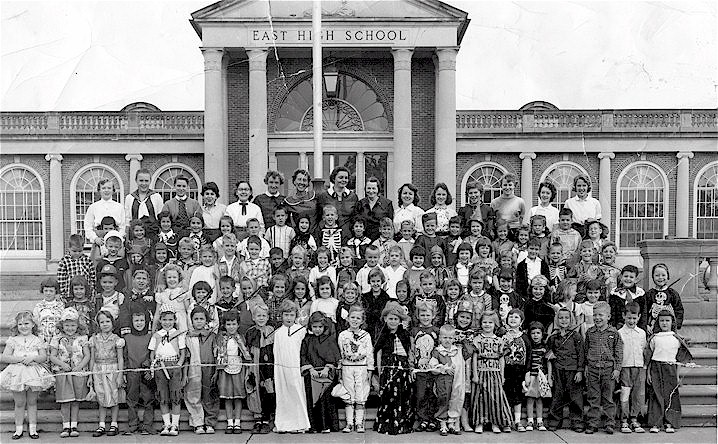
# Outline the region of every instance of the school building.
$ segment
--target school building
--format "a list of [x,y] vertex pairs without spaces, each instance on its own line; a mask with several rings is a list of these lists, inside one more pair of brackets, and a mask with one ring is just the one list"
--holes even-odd
[[[366,177],[377,176],[385,185],[386,195],[395,201],[397,188],[407,181],[417,185],[426,205],[434,182],[446,182],[456,193],[455,206],[463,205],[465,185],[473,179],[484,184],[487,201],[500,193],[499,177],[508,171],[521,177],[516,191],[531,207],[537,203],[537,184],[548,179],[558,187],[557,207],[570,195],[573,176],[586,172],[593,180],[591,193],[600,200],[612,240],[618,244],[621,260],[641,263],[637,240],[671,238],[718,239],[718,114],[716,109],[668,109],[564,110],[540,100],[512,110],[456,110],[456,57],[469,22],[468,14],[443,2],[431,0],[374,1],[323,1],[324,93],[322,124],[324,131],[324,171],[319,176],[327,180],[332,167],[345,164],[352,172],[352,186],[361,197]],[[236,180],[249,179],[256,193],[264,192],[263,175],[269,169],[278,169],[289,179],[298,166],[313,170],[313,130],[311,40],[311,1],[272,1],[270,13],[268,1],[224,0],[192,13],[191,25],[200,38],[205,67],[205,111],[168,111],[140,101],[115,112],[0,112],[0,243],[3,273],[28,273],[52,270],[63,254],[69,234],[80,232],[86,207],[99,198],[95,192],[98,178],[109,177],[116,183],[118,202],[134,189],[134,173],[142,167],[153,171],[151,186],[169,199],[175,175],[188,175],[195,197],[204,182],[213,181],[220,186],[221,200],[230,203]],[[292,184],[285,184],[285,192],[293,192]],[[709,268],[716,275],[714,259]]]

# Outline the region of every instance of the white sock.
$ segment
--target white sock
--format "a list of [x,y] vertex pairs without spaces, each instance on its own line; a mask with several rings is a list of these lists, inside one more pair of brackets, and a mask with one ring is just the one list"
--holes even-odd
[[99,421],[99,427],[101,428],[105,428],[106,424],[105,421]]
[[521,412],[519,412],[514,414],[514,421],[515,423],[519,423],[521,420]]
[[179,426],[180,415],[178,414],[173,414],[172,413],[171,418],[172,425],[177,426]]
[[16,430],[15,434],[18,435],[19,435],[24,432],[24,424],[22,425],[16,426]]
[[533,419],[535,418],[531,417],[528,417],[528,422],[533,422]]
[[29,433],[32,435],[37,433],[37,424],[31,424],[33,423],[29,424]]
[[234,425],[234,419],[227,418],[227,426],[229,427],[233,427]]
[[73,428],[77,428],[78,424],[78,422],[77,421],[73,421],[70,423],[70,427]]
[[118,425],[118,422],[116,421],[112,421],[111,423],[111,427],[116,427],[117,429]]
[[70,428],[70,422],[63,422],[63,429],[66,428]]
[[163,423],[165,426],[169,426],[170,424],[170,414],[168,413],[164,414],[162,414]]

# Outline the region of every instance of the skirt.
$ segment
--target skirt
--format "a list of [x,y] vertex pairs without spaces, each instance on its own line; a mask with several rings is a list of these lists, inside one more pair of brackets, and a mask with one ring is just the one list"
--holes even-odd
[[[414,416],[413,401],[413,384],[410,377],[411,373],[407,357],[392,354],[382,365],[387,366],[382,369],[380,377],[379,405],[374,426],[375,432],[393,435],[411,433],[413,430]],[[387,368],[394,365],[404,368]]]
[[118,375],[117,371],[118,367],[117,363],[105,364],[96,363],[93,369],[93,384],[100,407],[114,407],[120,403],[119,388],[117,382]]
[[220,370],[217,380],[219,395],[220,398],[229,399],[243,399],[247,397],[246,385],[246,367],[242,367],[239,373],[233,374],[229,374],[223,370]]
[[487,423],[501,427],[510,426],[512,419],[512,412],[501,382],[501,376],[499,371],[479,371],[479,380],[478,384],[473,384],[471,419],[474,425],[481,425]]
[[678,387],[678,382],[677,365],[665,362],[651,361],[648,370],[652,379],[651,384],[647,384],[648,408],[647,420],[649,426],[655,426],[659,427],[665,424],[670,424],[674,427],[680,427],[682,412]]
[[525,378],[526,368],[524,365],[506,365],[504,370],[505,380],[504,386],[507,399],[511,406],[522,404],[525,399],[525,396],[522,389],[522,384]]
[[55,384],[56,388],[55,395],[57,403],[61,403],[77,401],[85,401],[89,393],[89,388],[87,384],[88,376],[59,375],[55,377]]
[[54,378],[48,370],[43,365],[36,363],[25,365],[21,363],[15,363],[7,366],[0,374],[0,389],[15,392],[22,392],[29,390],[38,392],[47,390],[54,385]]
[[533,398],[550,398],[552,395],[550,385],[548,384],[548,380],[545,374],[542,370],[539,370],[537,377],[530,380],[526,394],[526,397]]

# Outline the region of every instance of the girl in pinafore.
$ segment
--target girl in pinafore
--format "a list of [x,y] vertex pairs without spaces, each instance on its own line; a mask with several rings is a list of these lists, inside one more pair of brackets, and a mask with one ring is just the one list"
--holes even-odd
[[[191,299],[191,295],[186,288],[181,285],[183,281],[183,274],[182,269],[178,266],[173,264],[169,264],[161,270],[160,274],[159,281],[164,289],[156,293],[155,298],[158,310],[162,304],[169,304],[174,310],[177,320],[176,328],[181,332],[188,332],[189,326],[187,311],[189,307]],[[159,330],[159,311],[154,315],[153,332]]]
[[47,345],[49,344],[56,331],[56,326],[65,307],[64,302],[59,298],[60,292],[60,287],[58,281],[54,278],[50,277],[43,280],[40,286],[40,292],[43,296],[43,300],[38,303],[34,308],[33,313],[34,318],[39,322],[39,335]]
[[511,420],[511,409],[503,388],[504,378],[504,363],[505,347],[504,340],[496,336],[495,331],[499,323],[498,314],[492,310],[485,310],[481,318],[481,333],[474,338],[473,375],[473,389],[472,412],[475,433],[482,433],[484,424],[490,423],[494,433],[509,432]]
[[[52,370],[57,373],[76,372],[84,372],[90,359],[90,350],[86,324],[80,322],[80,316],[77,310],[73,308],[66,308],[61,315],[59,323],[59,334],[55,335],[50,344],[50,360],[52,364]],[[59,374],[56,378],[56,402],[61,404],[61,411],[63,422],[63,427],[60,438],[79,437],[78,427],[79,405],[80,401],[85,401],[88,395],[87,376]]]
[[227,422],[226,434],[242,434],[241,426],[242,404],[247,395],[245,383],[246,379],[246,367],[243,362],[250,362],[252,358],[246,346],[243,336],[238,333],[239,323],[239,314],[234,308],[224,314],[222,318],[224,330],[217,343],[217,355],[218,373],[217,382],[219,390],[219,397],[224,399]]
[[398,302],[391,301],[386,304],[381,314],[383,325],[380,330],[374,347],[379,378],[379,393],[380,403],[378,408],[374,425],[374,430],[380,433],[393,435],[411,433],[413,429],[414,417],[413,400],[413,359],[411,348],[411,341],[409,332],[404,329],[402,322],[410,319]]
[[[110,312],[102,310],[95,316],[95,321],[98,327],[98,332],[90,340],[90,368],[93,373],[93,383],[99,405],[99,428],[93,433],[93,437],[99,437],[103,435],[114,436],[118,434],[119,396],[119,389],[123,384],[122,371],[124,367],[123,349],[125,345],[125,341],[114,333],[115,319]],[[111,409],[111,426],[106,430],[106,417],[107,409]]]
[[20,438],[24,435],[24,414],[26,406],[28,413],[29,433],[31,438],[35,439],[39,438],[37,431],[37,401],[38,393],[46,390],[52,386],[54,382],[53,377],[41,363],[46,362],[46,345],[36,334],[37,326],[30,311],[21,311],[14,317],[15,324],[12,328],[13,335],[8,338],[0,362],[9,364],[0,374],[0,390],[13,392],[16,431],[12,436],[13,441]]
[[149,344],[151,368],[155,379],[163,422],[163,428],[159,435],[166,436],[177,436],[179,431],[180,405],[183,396],[182,392],[186,369],[180,368],[184,363],[186,351],[185,332],[177,328],[177,317],[173,306],[166,303],[157,308],[159,323],[161,328],[152,335]]

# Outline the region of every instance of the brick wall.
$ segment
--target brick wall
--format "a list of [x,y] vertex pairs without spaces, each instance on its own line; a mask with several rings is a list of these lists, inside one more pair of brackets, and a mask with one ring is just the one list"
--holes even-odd
[[[227,71],[228,141],[227,159],[229,164],[228,183],[224,189],[233,191],[235,182],[241,179],[248,180],[249,166],[248,148],[249,142],[248,136],[249,116],[249,78],[248,63],[246,59],[236,59],[232,58],[229,63]],[[231,203],[237,199],[233,192],[231,197],[227,196],[226,202]]]
[[[412,58],[412,104],[412,182],[418,189],[422,200],[420,205],[425,208],[431,207],[430,197],[434,184],[444,180],[434,177],[435,112],[435,72],[433,60],[429,58]],[[401,162],[401,159],[395,159],[395,162]]]

